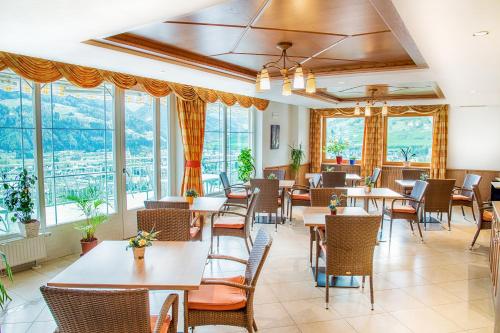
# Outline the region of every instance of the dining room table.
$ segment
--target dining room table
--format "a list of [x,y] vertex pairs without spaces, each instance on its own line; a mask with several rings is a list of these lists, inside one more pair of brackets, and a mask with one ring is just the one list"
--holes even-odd
[[[187,307],[188,295],[189,290],[196,290],[200,287],[209,253],[210,243],[197,241],[154,241],[152,246],[146,248],[144,259],[134,259],[133,251],[126,249],[128,241],[103,241],[90,251],[47,282],[48,286],[64,288],[120,289],[131,289],[142,288],[150,290],[169,290],[184,291],[184,306]],[[188,333],[186,324],[183,332]]]
[[[347,182],[351,182],[351,186],[355,186],[356,183],[362,179],[360,175],[352,173],[347,173],[346,176],[346,180]],[[305,173],[305,179],[307,180],[311,178],[319,176],[321,177],[322,174],[320,173]]]
[[[279,223],[284,223],[285,220],[286,222],[286,217],[284,215],[285,210],[283,209],[285,201],[285,194],[296,184],[295,180],[281,180],[283,179],[279,180],[279,189],[280,191],[279,196],[283,205],[282,208],[282,221]],[[256,220],[257,223],[271,224],[274,223],[272,220],[265,216],[262,217]],[[245,188],[250,189],[251,185],[250,181],[248,181],[243,184]]]
[[[194,198],[193,203],[189,205],[189,210],[194,213],[198,215],[199,221],[199,226],[202,230],[205,220],[204,214],[210,215],[219,212],[227,201],[227,197],[210,197],[202,196]],[[187,202],[186,197],[182,196],[165,196],[160,199],[160,201],[177,202]]]

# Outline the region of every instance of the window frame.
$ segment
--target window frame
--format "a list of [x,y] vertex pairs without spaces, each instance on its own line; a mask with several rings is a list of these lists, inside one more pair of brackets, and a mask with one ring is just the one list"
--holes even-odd
[[[321,145],[320,150],[321,148],[322,163],[337,163],[335,158],[331,159],[327,158],[326,153],[323,148],[326,144],[327,140],[326,135],[326,127],[327,119],[344,118],[365,118],[364,116],[346,115],[338,116],[332,115],[334,116],[323,116],[321,122],[322,120],[322,132]],[[363,160],[364,154],[364,125],[363,127],[363,139],[361,151],[361,159],[355,161],[355,165],[361,165]],[[349,165],[349,157],[343,159],[342,165]]]

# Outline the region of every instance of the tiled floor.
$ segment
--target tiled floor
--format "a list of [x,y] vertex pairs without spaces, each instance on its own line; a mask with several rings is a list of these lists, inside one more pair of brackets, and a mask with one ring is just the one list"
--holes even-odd
[[[392,244],[384,242],[377,246],[374,265],[375,269],[375,311],[370,310],[369,289],[331,289],[330,310],[324,309],[324,290],[315,287],[308,261],[308,230],[302,226],[301,209],[297,208],[294,222],[279,227],[278,233],[274,233],[272,226],[264,226],[275,236],[272,249],[256,291],[256,320],[260,332],[266,333],[323,332],[347,333],[351,332],[366,333],[391,333],[420,332],[425,333],[468,332],[483,333],[492,332],[493,316],[487,258],[490,232],[484,230],[473,252],[467,249],[475,229],[475,224],[463,219],[458,210],[453,216],[452,231],[426,231],[424,244],[420,243],[416,237],[412,236],[406,223],[399,221],[395,222]],[[14,283],[7,283],[13,300],[0,315],[1,333],[34,332],[52,332],[56,326],[38,290],[40,286],[76,259],[77,255],[44,263],[40,269],[16,273]],[[206,266],[206,276],[228,276],[242,273],[238,265],[213,262]],[[243,257],[247,255],[242,241],[227,238],[221,240],[220,252]],[[153,292],[151,296],[152,311],[157,312],[168,292]],[[242,332],[241,328],[219,327],[199,327],[194,332]]]

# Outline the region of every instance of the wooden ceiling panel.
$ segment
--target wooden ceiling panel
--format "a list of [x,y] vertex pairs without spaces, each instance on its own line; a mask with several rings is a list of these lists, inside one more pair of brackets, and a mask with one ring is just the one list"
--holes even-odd
[[308,60],[303,64],[305,67],[314,69],[315,72],[324,72],[335,71],[341,69],[351,69],[360,68],[364,66],[369,66],[374,64],[373,62],[369,62],[353,60],[354,61],[348,60],[339,59],[317,58],[313,58]]
[[[341,101],[361,101],[371,98],[372,94],[378,99],[385,100],[408,99],[440,98],[441,96],[440,90],[435,82],[416,82],[412,83],[387,84],[367,85],[363,85],[351,87],[340,86],[334,87],[329,87],[325,93],[329,94],[333,97]],[[377,89],[374,92],[373,89]]]
[[[262,68],[263,65],[269,62],[274,61],[278,59],[278,57],[269,55],[262,55],[244,54],[240,54],[234,53],[232,54],[227,54],[215,56],[214,58],[237,65],[243,67],[258,71]],[[306,58],[300,57],[291,57],[292,60],[299,62]],[[270,71],[272,73],[277,72],[271,68]]]
[[349,38],[321,54],[320,57],[366,61],[381,62],[411,61],[411,59],[395,37],[391,32],[382,32],[384,33],[379,33],[357,36]]
[[273,0],[269,6],[255,23],[254,26],[258,27],[320,32],[346,35],[350,35],[382,31],[388,30],[388,28],[378,13],[368,0]]
[[344,37],[333,35],[305,33],[301,32],[284,31],[280,30],[250,29],[245,35],[234,52],[242,53],[273,54],[279,56],[282,52],[275,47],[279,42],[288,41],[292,42],[293,46],[287,50],[287,54],[291,56],[308,57],[328,47],[344,38]]
[[243,28],[202,25],[181,24],[173,23],[157,23],[133,31],[134,35],[142,37],[161,43],[170,45],[203,55],[211,55],[229,52],[242,33]]

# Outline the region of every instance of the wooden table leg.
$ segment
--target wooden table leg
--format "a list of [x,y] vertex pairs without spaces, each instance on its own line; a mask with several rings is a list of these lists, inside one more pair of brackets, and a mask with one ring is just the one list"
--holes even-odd
[[188,325],[188,292],[186,289],[184,292],[184,333],[188,333],[189,328]]

